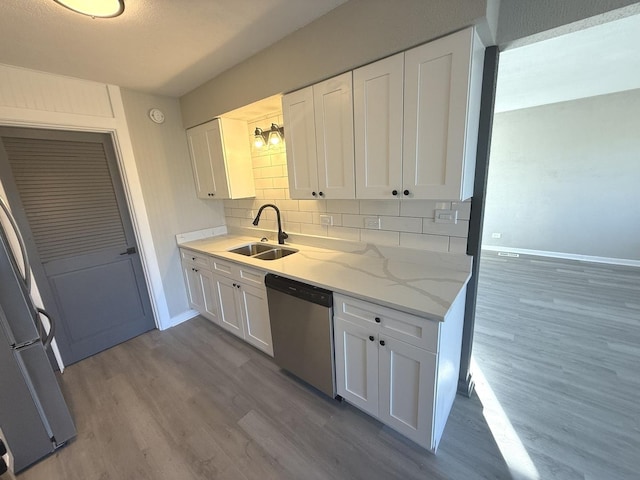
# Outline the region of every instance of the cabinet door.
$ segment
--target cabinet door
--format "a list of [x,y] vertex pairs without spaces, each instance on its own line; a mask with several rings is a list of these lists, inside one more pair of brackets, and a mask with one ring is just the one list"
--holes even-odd
[[213,277],[215,289],[218,312],[219,325],[240,337],[244,339],[244,329],[241,314],[237,307],[236,296],[237,282],[229,278],[214,274]]
[[313,86],[318,173],[318,193],[320,197],[331,199],[355,199],[354,155],[353,112],[352,89],[352,73],[348,72]]
[[212,271],[199,269],[198,273],[202,294],[202,315],[217,324],[221,324],[218,317],[218,309],[216,299],[216,288]]
[[219,119],[214,120],[187,130],[187,136],[196,187],[197,197],[205,199],[228,198],[228,186],[225,172],[223,147]]
[[334,317],[334,328],[336,371],[337,393],[350,403],[373,415],[378,416],[378,351],[377,336],[367,329],[336,317]]
[[[431,449],[433,448],[432,428],[433,421],[436,361],[436,355],[398,340],[381,335],[379,343],[379,412],[378,419],[422,446]],[[457,371],[450,374],[457,376]]]
[[318,197],[318,184],[315,129],[313,98],[313,91],[311,86],[283,96],[282,100],[288,173],[290,196],[294,199],[312,199]]
[[255,287],[244,284],[238,284],[242,286],[237,290],[239,306],[243,321],[246,341],[261,350],[273,357],[273,349],[266,291],[264,288]]
[[[463,164],[465,159],[465,139],[470,80],[471,57],[474,29],[468,29],[405,52],[403,185],[412,198],[447,199],[462,199]],[[475,156],[475,151],[468,153]]]
[[187,290],[188,299],[190,308],[194,309],[200,313],[204,312],[204,301],[199,275],[195,266],[189,263],[183,262],[182,265],[183,273]]
[[403,76],[404,54],[401,53],[355,70],[353,74],[354,94],[354,123],[356,182],[356,198],[394,198],[392,191],[397,191],[399,196],[402,189],[402,148],[403,96]]

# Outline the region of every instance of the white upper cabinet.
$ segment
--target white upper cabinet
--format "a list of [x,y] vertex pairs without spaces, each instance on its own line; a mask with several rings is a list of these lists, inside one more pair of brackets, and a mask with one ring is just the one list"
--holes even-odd
[[403,78],[404,54],[401,53],[357,69],[353,73],[354,95],[354,120],[356,183],[356,198],[374,199],[399,197],[402,184]]
[[294,199],[311,199],[315,198],[346,199],[355,198],[354,165],[352,82],[351,71],[331,79],[283,96],[283,113],[286,132],[286,143],[290,196]]
[[463,200],[472,196],[477,141],[481,80],[484,47],[476,36],[474,29],[470,28],[405,52],[404,67],[404,122],[403,171],[403,196],[408,198],[447,199]]
[[243,121],[220,118],[192,128],[186,131],[198,198],[211,199],[246,198],[255,196],[255,192],[247,124]]

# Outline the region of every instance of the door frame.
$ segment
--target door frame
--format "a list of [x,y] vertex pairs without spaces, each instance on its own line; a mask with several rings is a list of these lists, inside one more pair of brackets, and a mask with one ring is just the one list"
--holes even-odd
[[136,240],[140,250],[140,255],[146,284],[148,289],[156,327],[163,330],[173,325],[168,307],[152,236],[130,135],[124,110],[120,88],[113,85],[105,85],[107,90],[113,113],[112,117],[97,116],[82,114],[53,112],[31,109],[0,107],[0,125],[10,127],[36,128],[54,130],[61,130],[108,134],[112,140],[117,162],[120,179],[124,188],[127,206],[131,219]]

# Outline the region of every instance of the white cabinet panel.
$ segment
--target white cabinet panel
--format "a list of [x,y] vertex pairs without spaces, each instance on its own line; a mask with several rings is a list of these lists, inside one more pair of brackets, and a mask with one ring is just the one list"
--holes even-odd
[[220,322],[218,315],[218,311],[216,299],[216,289],[212,271],[202,269],[197,272],[199,276],[200,283],[203,296],[202,299],[202,309],[201,314],[218,325]]
[[291,198],[310,199],[315,197],[311,193],[317,193],[318,183],[315,127],[313,97],[313,90],[311,86],[283,96],[282,101],[285,132],[290,196]]
[[247,125],[244,121],[220,118],[192,128],[186,131],[192,165],[197,196],[203,199],[221,199],[254,197],[255,193]]
[[354,127],[356,178],[356,198],[394,198],[393,191],[399,196],[402,185],[403,79],[404,53],[400,53],[353,71],[354,99]]
[[219,324],[223,327],[241,338],[245,337],[242,319],[236,300],[236,282],[229,278],[218,275],[214,275],[215,290],[217,297],[216,299],[218,307],[219,319]]
[[313,86],[317,153],[318,185],[319,196],[330,199],[344,199],[355,198],[353,122],[352,77],[351,71]]
[[256,347],[272,356],[273,356],[273,349],[267,299],[265,289],[241,284],[240,289],[237,289],[241,315],[242,315],[245,332],[245,340]]
[[187,263],[182,264],[183,273],[187,290],[188,300],[190,308],[191,308],[199,312],[203,311],[204,307],[204,301],[199,279],[199,276],[194,265]]
[[337,393],[352,404],[373,415],[378,415],[378,351],[376,339],[372,334],[362,327],[338,318],[334,318]]
[[[435,388],[436,355],[393,338],[380,336],[379,363],[379,417],[381,421],[418,443],[432,442],[432,434]],[[428,445],[428,448],[434,448],[432,443]]]

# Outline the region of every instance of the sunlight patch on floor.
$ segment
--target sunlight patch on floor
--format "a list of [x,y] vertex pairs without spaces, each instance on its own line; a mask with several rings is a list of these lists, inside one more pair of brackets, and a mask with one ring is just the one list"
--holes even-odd
[[471,367],[475,383],[475,390],[483,406],[483,414],[499,449],[514,479],[523,480],[537,480],[541,478],[532,460],[492,389],[474,358],[472,357]]

